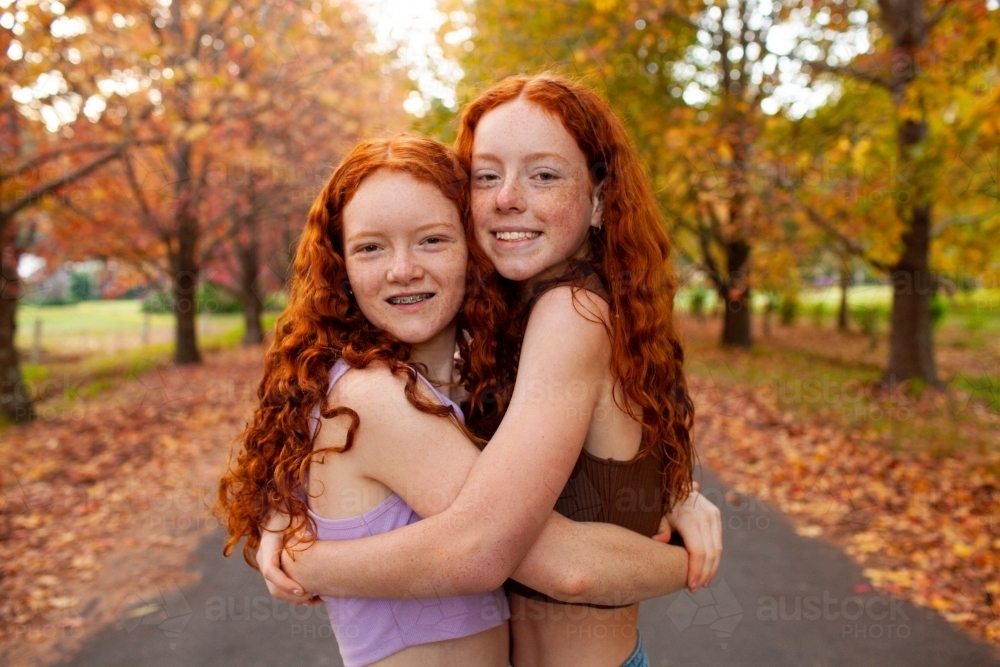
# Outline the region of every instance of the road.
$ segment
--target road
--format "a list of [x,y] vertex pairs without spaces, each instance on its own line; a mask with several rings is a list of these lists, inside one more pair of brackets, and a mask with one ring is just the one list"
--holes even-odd
[[[694,595],[684,591],[643,604],[639,627],[654,667],[1000,667],[1000,656],[992,646],[974,640],[945,621],[938,613],[872,591],[858,566],[828,541],[797,536],[790,522],[777,511],[751,498],[724,499],[726,489],[713,474],[704,474],[701,491],[723,507],[725,560],[711,587]],[[323,607],[298,608],[271,600],[258,574],[247,567],[238,555],[226,560],[221,554],[221,534],[207,538],[193,555],[192,566],[203,572],[200,582],[187,588],[168,587],[122,608],[117,624],[98,633],[66,664],[75,667],[269,667],[342,665]]]

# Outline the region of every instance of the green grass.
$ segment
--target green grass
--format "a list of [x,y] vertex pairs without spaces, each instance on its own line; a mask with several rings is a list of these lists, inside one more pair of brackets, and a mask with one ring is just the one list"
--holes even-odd
[[[950,344],[963,349],[983,349],[986,340],[995,339],[1000,335],[1000,289],[979,289],[969,292],[958,292],[950,297],[942,297],[946,312],[936,328],[958,334],[948,336]],[[851,315],[850,326],[856,330],[866,329],[865,322],[874,316],[876,331],[886,331],[889,325],[892,303],[892,288],[887,285],[862,285],[849,288],[848,294],[848,310]],[[836,286],[817,289],[803,289],[797,296],[796,320],[809,321],[818,326],[827,326],[835,320],[840,305],[840,289]],[[676,303],[679,311],[690,312],[691,297],[696,288],[684,287],[678,291]],[[720,301],[714,290],[706,289],[705,312],[711,313]],[[768,296],[757,291],[753,295],[754,312],[764,312]]]
[[[149,340],[152,344],[173,340],[174,318],[172,314],[143,314],[140,300],[107,300],[103,301],[88,301],[62,306],[38,306],[22,304],[18,308],[16,345],[29,352],[34,344],[36,322],[41,322],[41,347],[43,352],[62,356],[117,352],[141,347],[145,318],[149,318]],[[238,313],[227,314],[213,313],[208,317],[209,330],[204,329],[205,320],[199,319],[199,334],[206,333],[207,338],[240,325],[243,316]]]
[[970,393],[973,399],[978,400],[994,411],[1000,411],[1000,372],[992,375],[988,374],[981,376],[971,376],[959,375],[953,379],[952,385]]

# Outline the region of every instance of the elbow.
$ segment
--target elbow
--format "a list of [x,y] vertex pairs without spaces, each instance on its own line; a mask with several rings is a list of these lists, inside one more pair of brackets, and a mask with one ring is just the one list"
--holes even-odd
[[480,594],[494,591],[502,587],[515,568],[516,563],[508,563],[498,546],[484,536],[469,532],[454,542],[455,549],[449,549],[442,560],[442,571],[455,573],[456,569],[463,574],[451,578],[460,595]]
[[567,567],[556,582],[556,589],[547,595],[558,600],[569,602],[590,602],[594,592],[594,583],[591,579],[589,572],[575,567]]

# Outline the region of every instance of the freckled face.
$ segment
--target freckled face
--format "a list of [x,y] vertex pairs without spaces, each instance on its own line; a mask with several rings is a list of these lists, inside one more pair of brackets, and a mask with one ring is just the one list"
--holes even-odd
[[344,252],[348,279],[360,310],[373,325],[412,345],[416,345],[455,338],[455,321],[464,297],[468,250],[460,215],[454,204],[434,186],[405,173],[385,170],[366,178],[343,211]]
[[560,274],[569,259],[587,256],[587,230],[599,224],[586,157],[560,120],[536,104],[521,99],[500,105],[483,115],[475,130],[472,155],[472,214],[477,239],[502,276],[510,280],[531,282]]

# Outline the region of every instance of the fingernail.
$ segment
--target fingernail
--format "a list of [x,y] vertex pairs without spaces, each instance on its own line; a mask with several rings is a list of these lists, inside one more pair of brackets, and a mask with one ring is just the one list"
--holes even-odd
[[297,596],[301,596],[301,591],[297,589],[293,589],[293,594]]

